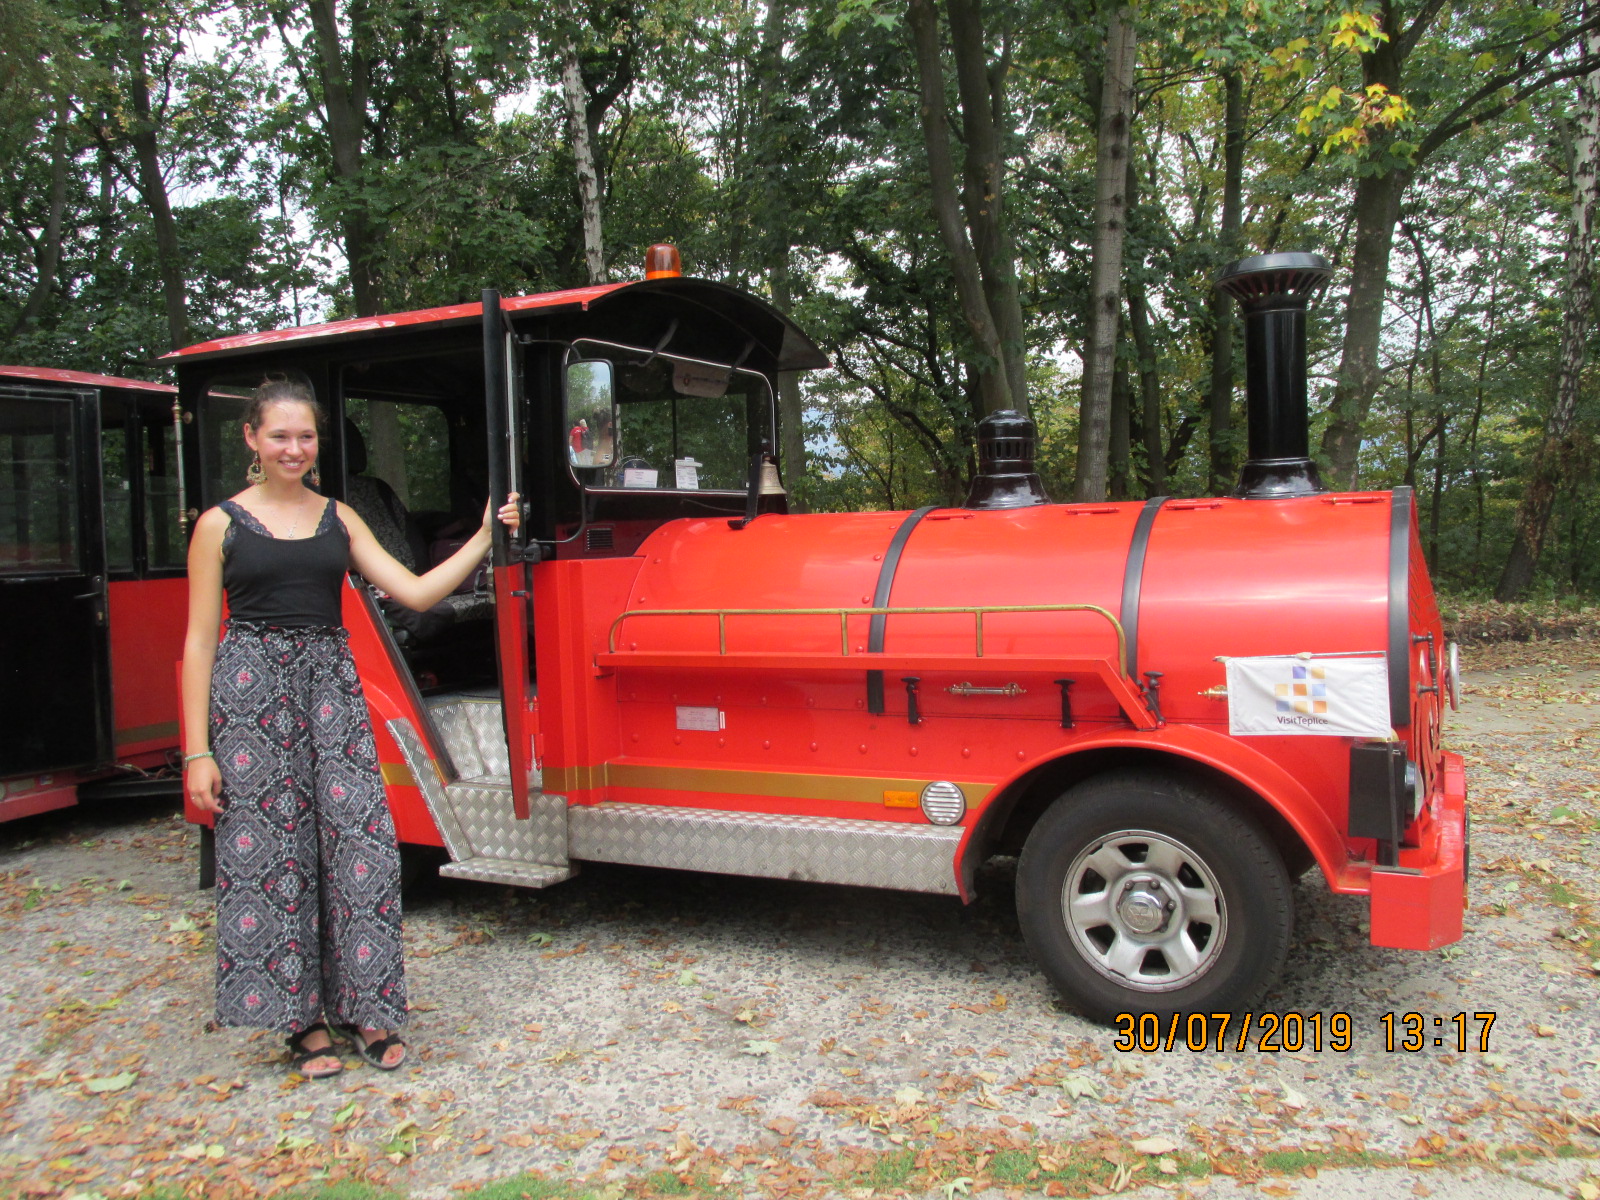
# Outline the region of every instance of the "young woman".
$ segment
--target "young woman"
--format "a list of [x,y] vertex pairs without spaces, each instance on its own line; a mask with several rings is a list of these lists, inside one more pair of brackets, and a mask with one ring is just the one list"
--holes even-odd
[[[189,619],[181,674],[187,796],[199,809],[215,814],[219,1023],[285,1032],[294,1068],[310,1078],[330,1077],[344,1069],[331,1038],[336,1031],[370,1064],[389,1071],[403,1064],[408,1050],[395,1031],[406,1020],[397,845],[377,761],[370,720],[341,621],[341,589],[349,567],[408,607],[424,611],[452,592],[481,561],[491,544],[489,504],[478,532],[451,558],[418,577],[385,552],[355,511],[312,491],[322,414],[307,389],[281,380],[257,388],[242,432],[254,456],[247,475],[250,486],[199,517],[189,551]],[[497,513],[510,528],[519,526],[515,493]],[[224,593],[230,606],[227,632],[218,640]]]

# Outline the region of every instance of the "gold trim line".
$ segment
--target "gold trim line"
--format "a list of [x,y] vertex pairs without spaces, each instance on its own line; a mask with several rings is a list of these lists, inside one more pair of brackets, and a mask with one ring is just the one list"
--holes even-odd
[[[575,768],[545,769],[544,789],[558,793],[606,787],[649,789],[859,803],[882,807],[886,790],[919,792],[931,780],[924,778],[859,777],[761,771],[741,771],[612,762]],[[997,786],[988,782],[954,781],[965,793],[969,807],[979,805]]]

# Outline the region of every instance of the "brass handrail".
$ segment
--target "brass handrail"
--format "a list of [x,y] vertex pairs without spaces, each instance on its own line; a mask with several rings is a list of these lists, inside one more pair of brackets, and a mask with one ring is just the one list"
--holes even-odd
[[[1119,620],[1103,607],[1087,604],[1062,605],[825,608],[773,609],[645,609],[624,612],[613,620],[608,635],[608,652],[617,653],[617,634],[622,622],[631,617],[665,617],[688,616],[716,617],[718,621],[719,655],[726,655],[726,619],[730,616],[837,616],[840,621],[842,656],[849,657],[848,624],[849,617],[932,615],[973,615],[975,622],[976,657],[984,657],[983,620],[986,615],[1053,612],[1091,612],[1100,615],[1112,626],[1117,642],[1116,664],[1120,670],[1126,662],[1126,634]],[[856,657],[869,658],[870,651]]]

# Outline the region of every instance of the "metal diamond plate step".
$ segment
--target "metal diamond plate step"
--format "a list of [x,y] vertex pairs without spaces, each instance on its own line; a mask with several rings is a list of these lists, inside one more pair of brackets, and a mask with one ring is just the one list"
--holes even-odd
[[721,873],[881,887],[941,894],[958,894],[953,863],[964,829],[915,823],[751,813],[608,802],[574,807],[569,813],[572,858]]
[[576,866],[557,866],[482,856],[443,865],[439,870],[440,876],[532,888],[541,888],[565,881],[577,872]]
[[453,862],[440,869],[442,875],[540,887],[569,878],[572,872],[567,853],[567,806],[565,797],[534,792],[530,797],[530,817],[526,821],[515,818],[510,782],[505,775],[461,778],[447,784],[409,720],[395,718],[387,723],[440,831]]
[[471,853],[451,856],[461,861],[480,856],[566,867],[568,860],[567,804],[565,797],[536,793],[530,797],[530,817],[526,821],[515,818],[511,786],[502,778],[461,779],[444,787],[445,800]]
[[444,743],[445,750],[461,777],[507,776],[509,772],[509,757],[498,696],[457,693],[433,697],[428,700],[429,714]]

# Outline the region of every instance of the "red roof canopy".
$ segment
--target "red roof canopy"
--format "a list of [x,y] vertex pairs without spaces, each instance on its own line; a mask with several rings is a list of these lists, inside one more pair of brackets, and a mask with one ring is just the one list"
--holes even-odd
[[[374,333],[409,326],[441,325],[480,319],[482,314],[481,301],[401,313],[351,318],[340,321],[223,337],[185,347],[163,356],[163,360],[226,355],[275,344],[316,341],[353,334]],[[572,306],[585,307],[592,301],[630,284],[624,282],[586,287],[520,297],[503,298],[503,311],[516,312],[539,308]]]
[[122,377],[109,376],[63,369],[0,365],[0,378],[20,378],[100,388],[128,390],[175,394],[177,389],[169,385]]

